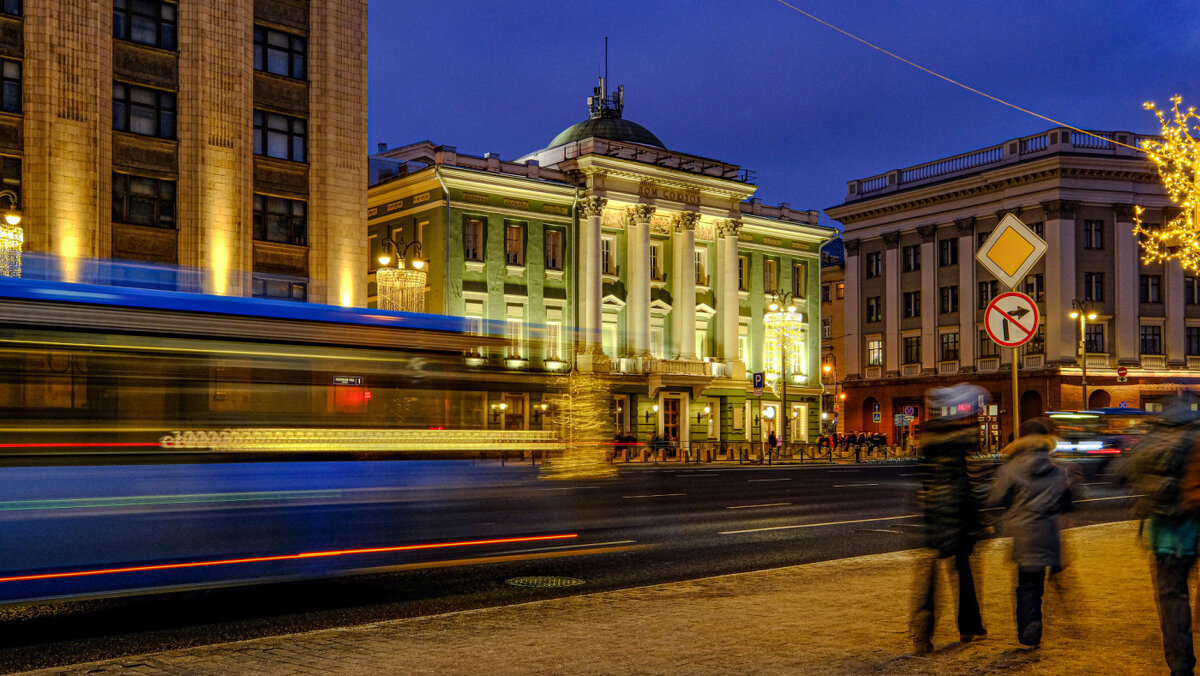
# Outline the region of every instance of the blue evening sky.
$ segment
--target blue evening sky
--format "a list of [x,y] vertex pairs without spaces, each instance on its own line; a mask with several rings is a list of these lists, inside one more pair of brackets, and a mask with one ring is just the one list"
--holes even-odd
[[[788,202],[796,209],[823,209],[843,201],[846,181],[1036,133],[1053,125],[949,85],[837,33],[772,0],[372,0],[370,7],[370,140],[395,146],[426,139],[477,155],[495,151],[508,160],[540,148],[562,129],[587,117],[585,102],[604,60],[604,36],[610,37],[609,86],[626,85],[626,117],[650,129],[671,149],[710,157],[757,171],[758,196],[768,203]],[[1200,9],[1193,0],[793,0],[797,6],[942,74],[1064,122],[1091,129],[1155,132],[1158,124],[1140,105],[1149,98],[1164,106],[1175,92],[1200,106]]]

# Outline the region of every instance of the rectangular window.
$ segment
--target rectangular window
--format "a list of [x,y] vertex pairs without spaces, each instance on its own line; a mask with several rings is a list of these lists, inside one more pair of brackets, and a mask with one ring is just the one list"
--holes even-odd
[[958,306],[959,302],[958,295],[958,286],[946,286],[939,289],[940,301],[939,309],[942,314],[958,312]]
[[940,337],[940,361],[954,361],[959,359],[960,350],[959,335],[956,331],[951,333],[943,333]]
[[919,270],[921,265],[920,254],[920,244],[902,247],[903,271],[907,272]]
[[1099,272],[1084,272],[1084,300],[1100,301],[1104,301],[1104,274]]
[[307,162],[307,123],[304,119],[255,109],[253,114],[254,134],[253,140],[254,154],[298,162]]
[[176,228],[176,185],[175,181],[113,173],[113,184],[112,218],[113,222],[171,229]]
[[1141,274],[1139,282],[1139,299],[1141,303],[1161,303],[1161,295],[1162,277],[1159,275],[1153,275]]
[[555,229],[546,229],[544,232],[544,267],[548,270],[562,270],[563,236],[563,232]]
[[1103,324],[1094,323],[1086,325],[1085,336],[1085,352],[1095,354],[1106,353],[1105,344],[1105,328]]
[[603,237],[601,243],[601,252],[602,274],[611,275],[616,275],[615,246],[615,240],[610,237]]
[[920,363],[921,359],[921,340],[920,336],[903,337],[903,364],[911,364]]
[[1024,292],[1036,302],[1043,302],[1045,299],[1044,275],[1040,273],[1027,275],[1024,281]]
[[978,335],[978,357],[983,358],[996,357],[999,353],[997,344],[991,339],[986,330],[979,330]]
[[1195,276],[1185,276],[1184,293],[1184,303],[1190,305],[1200,304],[1200,283],[1198,283],[1199,278]]
[[177,31],[176,4],[156,0],[114,0],[113,29],[114,38],[174,51],[177,47]]
[[1162,343],[1162,327],[1157,325],[1142,325],[1140,328],[1140,354],[1155,355],[1163,354]]
[[505,223],[505,259],[507,265],[516,266],[523,266],[525,263],[525,257],[524,234],[525,228],[523,224]]
[[835,288],[836,292],[835,296],[837,300],[842,300],[844,297],[844,293],[845,287],[844,283],[838,283]]
[[823,317],[821,320],[821,335],[822,339],[828,340],[832,338],[832,330],[831,319],[827,317]]
[[16,157],[0,156],[0,190],[9,190],[15,193],[19,204],[21,197],[21,176],[22,170],[21,163],[21,159]]
[[306,52],[307,42],[305,37],[291,34],[259,26],[254,26],[254,66],[256,70],[302,80],[306,79]]
[[254,273],[252,278],[253,296],[257,298],[263,298],[303,302],[307,302],[307,282],[290,277]]
[[778,260],[768,258],[764,260],[764,293],[775,293],[778,289],[778,281],[779,277],[778,264]]
[[1185,348],[1187,356],[1200,356],[1200,326],[1188,326],[1185,330]]
[[954,239],[944,239],[938,241],[939,253],[939,266],[944,267],[955,265],[958,263],[958,242]]
[[976,232],[976,250],[980,249],[989,237],[991,233],[989,232]]
[[917,291],[912,292],[903,292],[903,318],[910,318],[919,317],[921,313],[920,300],[921,293]]
[[169,139],[176,138],[176,93],[117,82],[113,84],[113,128],[117,130]]
[[696,248],[695,255],[695,261],[696,283],[699,286],[707,286],[709,282],[708,276],[707,265],[708,260],[707,253],[707,248]]
[[1042,221],[1039,221],[1028,224],[1028,225],[1039,238],[1044,238],[1044,225]]
[[882,366],[883,362],[883,341],[880,339],[871,339],[867,341],[867,366]]
[[995,280],[990,281],[983,281],[978,283],[978,289],[979,293],[978,304],[979,309],[986,309],[991,300],[999,294],[999,282]]
[[253,235],[255,240],[275,242],[303,246],[307,246],[307,205],[305,201],[255,194],[253,198]]
[[650,248],[650,276],[652,280],[660,281],[664,279],[663,260],[663,244],[660,242],[652,242]]
[[521,318],[508,317],[505,326],[506,348],[506,358],[523,358],[523,329],[524,323]]
[[1103,249],[1103,230],[1104,222],[1101,220],[1084,220],[1083,224],[1084,234],[1084,249]]
[[0,111],[15,113],[20,113],[22,109],[22,65],[19,61],[0,59]]
[[22,0],[0,0],[0,13],[16,16],[22,16]]
[[748,261],[746,257],[743,256],[738,258],[738,287],[739,291],[748,291]]
[[546,335],[545,354],[544,358],[547,360],[560,360],[562,353],[562,324],[558,321],[548,321],[546,324]]
[[878,296],[866,298],[866,322],[878,322],[882,320],[882,309],[881,298]]
[[1026,344],[1021,347],[1021,354],[1044,354],[1045,350],[1045,328],[1044,324],[1039,324],[1033,336]]
[[468,261],[484,261],[484,220],[476,218],[464,218],[463,227],[463,235],[464,259]]
[[794,263],[792,267],[792,294],[795,299],[807,299],[807,265],[804,263]]
[[882,252],[870,252],[865,255],[865,274],[867,278],[873,278],[882,275]]
[[821,287],[821,303],[827,303],[831,302],[831,292],[830,285],[826,284]]

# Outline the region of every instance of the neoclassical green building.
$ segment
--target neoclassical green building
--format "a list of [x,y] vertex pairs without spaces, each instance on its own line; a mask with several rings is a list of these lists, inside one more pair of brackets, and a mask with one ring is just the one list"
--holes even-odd
[[[478,370],[478,390],[451,394],[463,427],[540,427],[542,398],[552,374],[577,369],[605,375],[613,392],[610,411],[614,436],[634,435],[640,442],[662,437],[693,457],[726,458],[776,433],[792,442],[811,442],[820,431],[820,246],[837,232],[817,224],[817,212],[760,204],[748,172],[735,165],[668,149],[654,134],[622,116],[623,91],[603,97],[603,81],[589,101],[589,118],[558,134],[545,148],[513,161],[461,154],[453,147],[422,142],[372,155],[372,185],[369,192],[370,304],[378,303],[376,271],[385,238],[401,246],[417,240],[429,265],[425,312],[472,318],[471,326],[507,337],[503,354],[465,354],[463,363]],[[751,379],[754,372],[766,372],[768,386],[757,396]],[[780,318],[787,325],[786,336],[770,328]],[[780,314],[763,321],[781,295]],[[786,378],[787,405],[780,401]]]

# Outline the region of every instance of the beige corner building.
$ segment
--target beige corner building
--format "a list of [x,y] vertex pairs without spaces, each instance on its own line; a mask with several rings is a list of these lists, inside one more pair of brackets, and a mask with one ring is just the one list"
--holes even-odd
[[0,105],[0,189],[16,192],[23,215],[25,251],[53,254],[65,280],[81,279],[86,259],[106,258],[173,264],[200,270],[198,289],[211,293],[310,301],[350,306],[365,305],[366,162],[367,0],[179,0],[117,0],[106,2],[0,0],[0,60],[4,97]]

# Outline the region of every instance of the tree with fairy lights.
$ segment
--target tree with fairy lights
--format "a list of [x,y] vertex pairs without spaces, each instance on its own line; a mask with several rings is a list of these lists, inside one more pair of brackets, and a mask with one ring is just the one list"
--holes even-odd
[[1145,263],[1154,263],[1177,259],[1185,270],[1200,271],[1200,118],[1195,107],[1180,110],[1181,96],[1172,96],[1173,110],[1170,119],[1150,101],[1143,106],[1156,114],[1162,129],[1161,140],[1147,139],[1140,145],[1155,165],[1171,202],[1180,209],[1180,214],[1160,227],[1149,226],[1142,221],[1143,207],[1135,207],[1133,233],[1139,237]]
[[550,459],[543,467],[543,476],[552,479],[604,478],[616,474],[616,469],[608,460],[608,452],[611,446],[611,424],[609,410],[609,385],[601,375],[574,370],[564,380],[564,390],[551,398],[551,414],[566,448],[561,454]]

